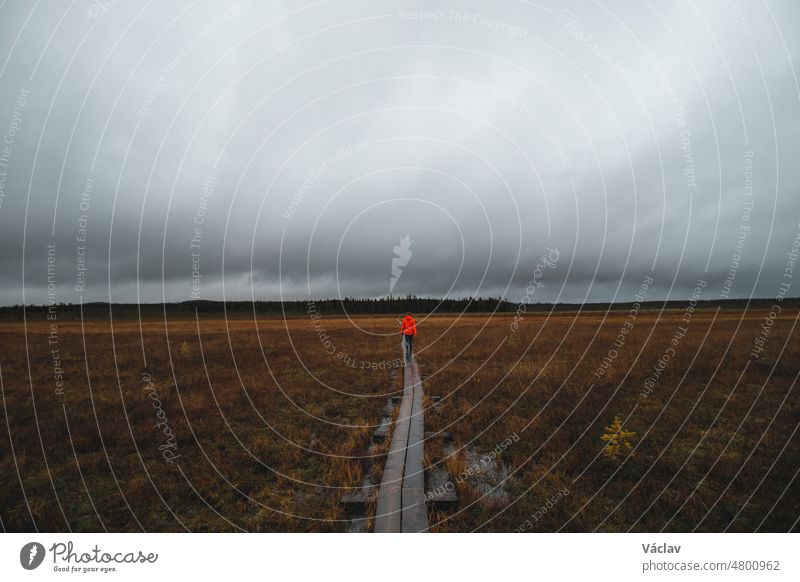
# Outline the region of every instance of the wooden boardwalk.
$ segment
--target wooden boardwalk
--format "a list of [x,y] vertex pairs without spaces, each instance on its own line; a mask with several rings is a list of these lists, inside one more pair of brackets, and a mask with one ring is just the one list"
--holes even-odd
[[404,368],[404,389],[398,417],[394,424],[394,430],[378,496],[374,525],[375,533],[421,532],[426,530],[428,526],[424,476],[424,423],[423,388],[416,360],[412,357]]

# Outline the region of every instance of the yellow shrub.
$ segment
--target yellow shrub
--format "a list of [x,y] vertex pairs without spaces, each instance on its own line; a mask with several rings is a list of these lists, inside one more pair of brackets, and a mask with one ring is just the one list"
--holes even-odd
[[632,445],[631,441],[636,437],[636,433],[632,431],[624,430],[619,416],[615,416],[611,425],[605,427],[605,432],[600,439],[606,443],[603,450],[603,455],[608,459],[616,460],[620,457],[622,453],[626,453],[632,449]]

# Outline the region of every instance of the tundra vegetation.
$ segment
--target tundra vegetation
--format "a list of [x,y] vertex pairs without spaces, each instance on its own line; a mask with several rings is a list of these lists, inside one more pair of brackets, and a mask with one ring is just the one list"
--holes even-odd
[[[164,321],[109,318],[58,321],[58,369],[48,342],[50,324],[44,319],[0,323],[0,370],[3,411],[0,417],[0,516],[7,531],[344,531],[341,496],[370,475],[379,483],[383,448],[369,450],[370,436],[380,421],[387,398],[401,390],[400,343],[395,315],[322,316],[327,345],[308,315],[229,318],[204,313]],[[431,512],[432,531],[515,531],[586,531],[785,531],[796,527],[800,500],[797,378],[800,362],[796,307],[784,306],[758,359],[750,354],[767,313],[762,309],[698,308],[680,344],[645,398],[642,388],[681,320],[683,308],[643,309],[600,377],[595,373],[614,344],[628,311],[527,312],[512,330],[515,313],[418,316],[417,354],[428,396],[442,396],[426,413],[426,430],[450,432],[452,446],[435,436],[426,441],[426,462],[470,477],[457,481],[458,509]],[[502,496],[476,482],[472,464],[489,455]]]

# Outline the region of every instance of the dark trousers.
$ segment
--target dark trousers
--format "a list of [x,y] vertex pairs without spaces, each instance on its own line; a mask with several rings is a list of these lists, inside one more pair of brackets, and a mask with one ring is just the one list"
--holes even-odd
[[405,334],[404,337],[404,344],[405,354],[406,358],[410,358],[412,356],[412,352],[413,334]]

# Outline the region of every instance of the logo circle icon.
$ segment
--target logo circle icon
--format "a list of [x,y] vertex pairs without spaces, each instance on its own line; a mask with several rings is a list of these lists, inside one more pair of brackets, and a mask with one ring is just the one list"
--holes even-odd
[[45,557],[45,549],[43,545],[37,542],[29,542],[23,546],[20,552],[20,562],[23,568],[27,570],[33,570],[40,566]]

